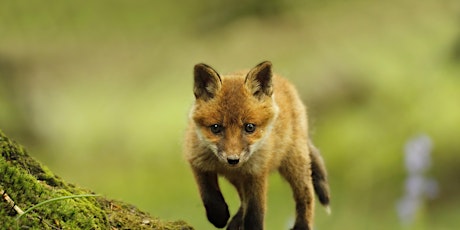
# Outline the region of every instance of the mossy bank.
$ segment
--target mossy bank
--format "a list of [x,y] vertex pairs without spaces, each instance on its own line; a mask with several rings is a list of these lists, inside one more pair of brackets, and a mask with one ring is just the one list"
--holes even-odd
[[194,229],[183,221],[176,221],[170,222],[160,220],[151,216],[147,213],[141,211],[132,205],[98,196],[79,197],[54,201],[35,208],[18,219],[19,213],[13,206],[25,210],[47,200],[67,196],[89,194],[95,194],[90,190],[65,182],[40,163],[28,155],[27,151],[21,146],[7,137],[0,129],[0,189],[2,196],[0,203],[0,229],[7,229],[172,229]]

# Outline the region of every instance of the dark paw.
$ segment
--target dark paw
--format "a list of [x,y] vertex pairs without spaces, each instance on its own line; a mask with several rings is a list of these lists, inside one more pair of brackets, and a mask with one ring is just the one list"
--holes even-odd
[[254,230],[262,230],[264,229],[263,224],[263,220],[264,218],[263,213],[261,208],[256,208],[260,206],[255,205],[251,205],[251,203],[249,203],[248,208],[244,214],[243,221],[243,225],[245,230],[247,229]]
[[211,203],[205,205],[207,218],[214,226],[218,228],[222,228],[225,227],[230,216],[230,215],[227,204],[226,204],[224,200],[223,202],[209,202]]
[[243,228],[243,213],[241,209],[240,207],[240,209],[236,215],[232,218],[228,226],[227,225],[227,230],[242,230]]

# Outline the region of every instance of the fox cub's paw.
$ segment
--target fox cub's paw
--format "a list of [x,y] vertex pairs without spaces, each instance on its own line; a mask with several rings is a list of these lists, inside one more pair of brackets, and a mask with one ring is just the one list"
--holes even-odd
[[230,215],[227,204],[223,201],[213,201],[205,205],[206,209],[207,218],[214,226],[218,228],[222,228],[225,227],[230,216]]
[[243,212],[241,208],[240,208],[236,215],[233,217],[227,227],[227,230],[242,230],[243,228]]

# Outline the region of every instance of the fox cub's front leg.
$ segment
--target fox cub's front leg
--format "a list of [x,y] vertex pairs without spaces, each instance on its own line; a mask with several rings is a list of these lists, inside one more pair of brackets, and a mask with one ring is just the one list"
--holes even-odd
[[194,169],[194,173],[199,189],[202,200],[206,210],[206,214],[208,219],[215,227],[220,228],[225,227],[230,216],[229,212],[228,207],[220,190],[217,179],[217,174],[210,172],[204,172]]

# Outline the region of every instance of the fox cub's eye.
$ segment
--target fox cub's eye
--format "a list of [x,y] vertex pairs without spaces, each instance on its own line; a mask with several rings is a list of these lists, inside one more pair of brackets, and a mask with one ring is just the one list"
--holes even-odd
[[222,125],[216,124],[214,124],[209,127],[212,133],[217,134],[221,133],[223,129]]
[[244,125],[244,128],[247,133],[253,133],[255,131],[256,127],[256,125],[251,123],[248,123]]

